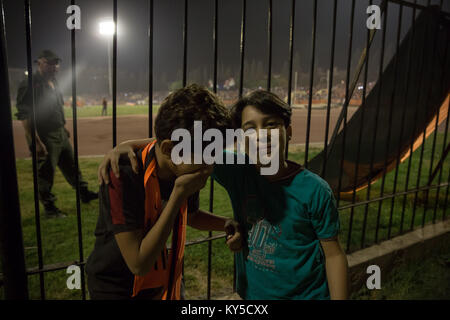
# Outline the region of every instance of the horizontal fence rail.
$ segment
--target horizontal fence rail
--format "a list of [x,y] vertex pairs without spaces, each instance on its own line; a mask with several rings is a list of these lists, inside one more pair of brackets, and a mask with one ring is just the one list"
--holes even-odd
[[[327,80],[325,128],[323,148],[316,156],[311,156],[311,138],[313,105],[318,59],[317,47],[320,39],[318,6],[321,0],[312,0],[311,27],[310,52],[308,67],[306,135],[303,155],[305,167],[323,177],[333,189],[341,216],[341,225],[345,225],[346,252],[350,253],[382,240],[382,218],[388,218],[385,240],[415,228],[419,219],[422,227],[428,222],[435,223],[438,218],[438,209],[442,208],[442,220],[446,219],[450,182],[450,174],[444,175],[448,169],[449,89],[450,84],[448,43],[450,38],[449,25],[450,13],[443,11],[443,0],[436,6],[418,4],[417,0],[411,1],[393,0],[367,1],[367,6],[377,3],[381,9],[381,29],[366,29],[365,43],[356,66],[352,67],[352,62],[356,55],[355,44],[355,19],[358,0],[351,0],[350,20],[342,28],[347,38],[346,46],[345,97],[339,104],[341,109],[331,136],[331,111],[333,100],[338,28],[338,10],[343,1],[329,0],[332,9],[330,55],[327,65],[330,71]],[[45,273],[63,270],[72,265],[81,266],[81,299],[86,300],[85,264],[80,199],[80,182],[77,175],[75,187],[78,260],[49,264],[44,261],[38,190],[37,171],[35,102],[33,98],[31,125],[31,139],[37,266],[26,269],[21,229],[17,187],[3,194],[5,179],[2,172],[1,226],[3,251],[0,284],[5,287],[6,298],[28,298],[27,276],[39,276],[40,300],[47,298]],[[299,27],[298,15],[301,1],[291,0],[289,17],[287,93],[285,99],[289,105],[295,107],[297,88],[293,89],[294,67],[294,51],[301,45],[295,41]],[[153,136],[153,120],[155,15],[154,0],[148,0],[148,111],[149,137]],[[115,33],[112,37],[112,146],[117,146],[117,74],[118,48],[117,25],[119,16],[117,0],[111,0]],[[240,22],[238,99],[245,95],[245,69],[248,46],[248,26],[249,4],[247,0],[241,0]],[[79,171],[77,112],[77,56],[76,37],[77,31],[73,28],[70,39],[73,130],[75,168]],[[265,89],[274,91],[274,50],[275,0],[265,0],[267,7],[267,80]],[[0,58],[1,104],[11,111],[6,54],[6,34],[2,0],[0,0],[1,54]],[[222,0],[213,0],[211,41],[212,55],[212,91],[218,95],[219,13]],[[188,85],[188,53],[190,28],[188,0],[180,1],[183,5],[181,86]],[[23,0],[28,80],[28,87],[33,87],[32,42],[32,13],[29,0]],[[206,299],[211,299],[212,260],[213,256],[212,241],[225,238],[225,234],[209,232],[207,237],[186,242],[186,247],[208,242]],[[349,119],[348,111],[358,86],[362,86],[361,101],[356,114]],[[385,55],[387,36],[395,33],[394,56],[390,62]],[[2,129],[12,142],[11,114],[0,119]],[[375,63],[377,70],[377,82],[370,92],[368,87],[370,63]],[[1,170],[16,173],[15,158],[1,163]],[[209,211],[213,213],[215,181],[210,179]],[[397,9],[395,29],[389,29],[388,18]],[[437,144],[439,126],[444,127],[442,149]],[[403,21],[407,21],[407,9],[411,14],[408,30],[403,30]],[[8,176],[8,185],[17,186],[17,177]],[[414,175],[413,156],[416,161],[419,155],[418,174]],[[432,141],[431,151],[425,151],[428,135]],[[424,183],[421,173],[425,170],[428,163],[428,178]],[[376,39],[382,43],[378,52],[373,49]],[[392,190],[388,187],[391,171],[393,175]],[[380,184],[378,196],[374,194],[377,180]],[[366,125],[370,121],[372,130],[368,135]],[[355,228],[360,225],[362,231],[356,235]],[[383,201],[388,201],[388,209],[383,209]],[[373,242],[368,241],[369,233],[373,235]],[[349,148],[354,158],[349,161]],[[367,155],[371,155],[369,163],[365,162]],[[234,268],[233,290],[235,290],[235,272]],[[13,251],[16,256],[6,258]],[[400,168],[403,162],[406,173]],[[71,0],[70,5],[76,5],[76,1]],[[412,213],[409,207],[412,200]],[[422,205],[423,213],[418,212]]]

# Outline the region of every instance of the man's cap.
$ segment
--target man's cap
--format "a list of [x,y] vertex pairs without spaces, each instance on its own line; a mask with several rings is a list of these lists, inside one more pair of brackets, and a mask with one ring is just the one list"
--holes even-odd
[[61,57],[60,59],[53,51],[47,49],[40,52],[37,59],[45,58],[47,61],[52,62],[56,62],[61,61]]

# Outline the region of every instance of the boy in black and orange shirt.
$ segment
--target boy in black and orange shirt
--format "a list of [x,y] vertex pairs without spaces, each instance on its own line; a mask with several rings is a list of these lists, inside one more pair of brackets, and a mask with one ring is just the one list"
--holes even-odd
[[[157,299],[180,299],[181,275],[184,251],[186,224],[201,230],[227,231],[230,235],[226,244],[233,250],[240,250],[240,236],[237,223],[199,210],[198,192],[205,184],[212,171],[212,165],[200,164],[175,164],[171,158],[171,151],[174,145],[171,139],[172,132],[179,128],[193,131],[194,120],[201,121],[205,129],[214,128],[224,131],[229,125],[229,119],[227,111],[217,98],[207,90],[197,85],[192,85],[176,91],[167,97],[160,107],[155,123],[156,140],[152,141],[133,155],[139,166],[138,174],[133,173],[130,163],[123,161],[119,162],[120,177],[110,174],[110,183],[100,187],[100,212],[95,233],[96,237],[95,247],[87,262],[88,285],[91,299],[127,299],[134,298]],[[171,251],[167,250],[166,243],[172,231]]]

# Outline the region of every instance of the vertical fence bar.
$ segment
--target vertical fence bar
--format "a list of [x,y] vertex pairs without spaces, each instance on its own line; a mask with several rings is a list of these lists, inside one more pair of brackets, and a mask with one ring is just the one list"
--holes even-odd
[[309,142],[310,138],[311,121],[312,103],[314,77],[315,53],[316,41],[317,15],[317,0],[314,0],[313,13],[312,39],[311,58],[310,76],[309,93],[308,109],[307,118],[306,138],[305,145],[305,156],[304,165],[306,169],[308,165]]
[[[347,115],[347,111],[348,103],[350,99],[349,88],[349,84],[351,64],[353,41],[354,13],[355,15],[355,0],[352,0],[351,15],[349,35],[349,43],[347,61],[346,81],[345,86],[345,100],[343,113],[344,117],[343,128],[343,135],[342,156],[341,160],[338,186],[337,199],[337,207],[339,207],[341,188],[342,182],[343,162],[345,150],[346,131]],[[349,220],[349,227],[347,245],[346,251],[349,252],[350,248],[351,237],[353,222],[353,217],[351,216]],[[336,126],[340,125],[337,122]]]
[[[214,8],[213,41],[213,92],[217,95],[217,51],[218,37],[217,39],[218,31],[218,0],[214,0]],[[211,280],[212,258],[212,242],[210,239],[208,242],[208,265],[207,288],[207,300],[210,300],[211,296]],[[214,180],[212,176],[210,178],[210,189],[209,210],[212,214],[213,211],[214,193]],[[212,237],[212,233],[213,232],[209,231],[208,236],[210,238]]]
[[337,0],[334,0],[333,12],[332,33],[331,55],[330,62],[329,76],[327,98],[326,124],[325,128],[324,149],[323,154],[325,155],[322,169],[321,176],[324,177],[326,172],[327,156],[327,151],[329,131],[330,120],[330,116],[332,97],[332,93],[334,70],[335,47],[336,29],[337,5]]
[[268,73],[267,86],[267,90],[270,91],[271,89],[272,66],[272,28],[273,30],[272,18],[273,0],[267,0],[269,1],[268,14]]
[[[384,60],[385,41],[386,35],[386,20],[388,9],[388,4],[386,4],[384,13],[382,30],[383,28],[382,37],[382,44],[380,58],[378,77],[379,85],[377,95],[377,106],[376,111],[375,122],[374,135],[372,141],[372,145],[370,167],[370,172],[372,172],[374,163],[373,164],[373,159],[375,152],[376,137],[378,128],[379,113],[381,96],[382,88],[382,76]],[[371,182],[370,177],[369,179],[367,190],[366,200],[370,200]],[[366,219],[368,214],[368,209],[369,203],[365,204],[364,214]],[[379,220],[377,220],[377,228],[379,224]],[[362,241],[364,244],[364,239]]]
[[[329,153],[333,147],[344,117],[344,113],[346,112],[348,105],[350,101],[344,101],[342,108],[333,131],[333,133],[327,148]],[[365,49],[362,53],[360,57],[352,83],[349,90],[349,96],[352,96],[357,84],[360,75],[366,59],[368,49]],[[370,33],[369,50],[372,43],[377,29],[372,29]],[[382,15],[387,5],[388,0],[383,0],[380,7]]]
[[[292,84],[293,62],[294,41],[295,21],[295,0],[291,0],[291,7],[290,24],[289,45],[289,71],[288,88],[288,92],[287,103],[291,106]],[[295,92],[294,93],[294,97],[296,97],[295,96]],[[294,103],[296,99],[294,98]]]
[[[35,212],[36,238],[37,238],[38,264],[39,270],[43,269],[42,239],[41,235],[39,199],[37,173],[38,175],[37,164],[36,141],[36,120],[35,113],[36,115],[35,104],[33,82],[32,55],[31,25],[31,13],[30,0],[24,0],[25,19],[26,39],[27,56],[28,86],[28,90],[31,90],[32,102],[32,112],[30,124],[32,157],[33,175],[34,196]],[[40,270],[39,274],[41,300],[45,300],[45,290],[44,275]]]
[[[409,155],[407,171],[405,183],[405,192],[408,191],[408,187],[409,183],[411,167],[412,163],[414,139],[414,136],[417,129],[418,113],[418,102],[416,102],[414,114],[414,123],[409,151]],[[419,89],[422,85],[423,72],[425,61],[425,57],[426,49],[425,46],[422,50],[422,56],[421,63],[419,69]],[[404,216],[407,198],[407,194],[403,195],[402,208],[402,216]],[[417,92],[417,97],[416,101],[418,101],[420,97],[420,91]],[[400,229],[400,233],[404,232],[403,231],[403,224],[401,224]],[[412,219],[411,226],[413,226],[413,217]],[[424,37],[425,41],[426,34],[425,32]],[[428,29],[429,24],[427,24]]]
[[[407,81],[402,112],[400,132],[399,137],[398,144],[398,148],[396,158],[396,165],[394,177],[393,189],[392,193],[396,194],[397,190],[397,186],[399,170],[401,151],[401,142],[404,132],[405,119],[406,115],[407,101],[409,94],[409,81]],[[411,26],[411,34],[409,52],[408,58],[409,57],[406,76],[406,79],[409,79],[411,70],[412,62],[412,58],[414,45],[415,31],[415,27],[416,7],[413,7]],[[395,205],[395,197],[392,197],[391,200],[390,219],[392,219]],[[401,235],[403,226],[404,218],[404,214],[401,214],[399,232]],[[389,228],[388,233],[388,239],[392,238],[391,237],[391,228]],[[416,5],[417,0],[415,0]]]
[[[343,120],[344,118],[343,127],[343,136],[342,153],[339,176],[337,198],[337,206],[339,207],[341,188],[342,182],[343,162],[345,150],[346,133],[347,113],[348,106],[351,96],[349,89],[350,74],[353,45],[353,32],[354,26],[355,4],[355,0],[352,0],[351,15],[349,34],[349,43],[347,61],[346,79],[345,86],[345,102],[343,108]],[[350,220],[349,234],[351,231],[352,221]],[[340,126],[339,121],[335,126]],[[335,128],[335,130],[339,128]]]
[[[85,279],[84,266],[85,265],[81,263],[84,261],[82,235],[81,209],[80,204],[80,194],[79,179],[78,142],[77,119],[77,103],[76,70],[76,40],[75,35],[76,29],[71,29],[71,55],[72,83],[72,94],[73,128],[74,151],[75,179],[77,221],[78,236],[79,256],[80,265],[81,273],[81,287],[82,299],[86,301]],[[71,6],[75,5],[75,1],[71,0]]]
[[113,46],[113,68],[112,91],[112,99],[113,103],[112,107],[113,111],[113,120],[112,118],[113,126],[113,147],[117,146],[117,0],[113,0],[113,19],[114,23]]
[[[431,157],[429,170],[428,181],[428,186],[430,186],[432,181],[431,180],[432,173],[433,171],[434,155],[436,148],[436,142],[439,120],[439,108],[436,117],[434,132],[434,135],[432,145]],[[429,197],[429,189],[425,189],[425,200],[423,204],[424,207],[422,219],[422,227],[426,226],[425,225],[426,215]],[[445,78],[445,67],[442,70],[440,82],[441,86]],[[432,87],[430,86],[427,102],[431,99]],[[444,55],[444,59],[447,57],[448,42],[446,42],[445,52]],[[442,9],[442,0],[441,0],[439,8],[440,12]],[[439,26],[436,32],[438,35],[439,31]],[[436,193],[436,197],[438,197],[438,193]],[[444,60],[444,64],[447,61]]]
[[243,90],[244,74],[244,70],[245,48],[245,38],[246,16],[246,0],[242,0],[242,10],[241,29],[240,50],[240,75],[239,96],[240,99],[243,95]]
[[[245,44],[246,10],[246,0],[242,0],[242,9],[241,26],[240,49],[240,75],[239,94],[239,98],[242,98],[243,94],[244,74],[244,70],[245,48]],[[233,276],[233,292],[236,292],[236,260],[234,257]]]
[[[362,107],[360,128],[358,138],[357,156],[356,161],[355,172],[354,176],[355,176],[353,189],[352,200],[352,204],[354,204],[356,199],[356,189],[360,158],[361,145],[364,120],[366,108],[366,98],[368,75],[369,64],[370,52],[370,31],[368,28],[367,32],[366,43],[366,59],[364,75],[364,84],[362,94],[362,100],[361,109]],[[361,249],[364,248],[364,243],[365,235],[367,220],[367,215],[364,215],[362,227],[361,240]],[[350,220],[352,220],[354,215],[354,211],[355,207],[352,206],[350,214]],[[373,1],[369,0],[369,5],[372,5]],[[349,232],[349,237],[351,235]]]
[[[411,137],[411,141],[409,151],[408,168],[406,174],[405,188],[405,192],[408,191],[409,180],[411,172],[412,159],[413,155],[414,137],[417,127],[418,115],[418,111],[419,107],[418,102],[416,103],[414,111],[414,127],[412,132],[413,136]],[[423,72],[425,61],[425,57],[426,49],[425,46],[422,50],[422,57],[419,72],[420,75],[419,80],[419,87],[423,86],[422,85]],[[407,196],[406,193],[403,197],[402,212],[402,216],[404,215],[406,203]],[[421,91],[417,92],[417,97],[416,101],[420,99],[420,92]],[[411,223],[411,229],[414,225],[414,219],[412,216]],[[400,225],[400,232],[403,232],[403,225]],[[426,33],[424,36],[424,40],[425,42]],[[428,29],[429,24],[427,24]]]
[[149,79],[148,90],[148,94],[149,104],[148,102],[149,110],[148,118],[149,132],[150,139],[153,135],[153,40],[154,26],[153,28],[154,22],[154,0],[149,0],[149,29],[148,33],[149,49],[149,66],[148,75]]
[[450,170],[448,175],[447,182],[447,186],[445,199],[443,209],[443,214],[442,221],[444,221],[446,217],[447,206],[448,202],[450,186]]
[[185,0],[184,5],[184,10],[183,31],[183,67],[182,82],[182,86],[185,87],[187,83],[187,45],[188,39],[187,41],[188,33],[188,2],[189,1]]
[[[396,53],[394,56],[394,88],[392,88],[390,99],[387,139],[386,150],[385,154],[384,167],[381,187],[380,194],[380,198],[383,197],[384,193],[385,184],[387,171],[388,160],[390,144],[391,139],[392,127],[393,107],[395,98],[395,94],[397,86],[398,68],[398,58],[400,42],[401,30],[403,7],[400,3],[398,17],[396,45]],[[383,201],[380,201],[379,203],[377,215],[377,222],[375,234],[375,242],[378,243],[379,227],[379,220],[380,220]],[[392,225],[392,215],[389,219],[388,230],[388,234],[389,236],[391,231]],[[388,13],[386,10],[386,17]]]
[[14,148],[10,93],[9,89],[8,66],[6,44],[6,36],[3,0],[0,0],[0,80],[1,84],[0,89],[0,119],[1,123],[0,128],[0,132],[2,139],[0,141],[0,147],[3,153],[0,165],[0,210],[0,250],[3,273],[4,289],[4,297],[9,300],[16,299],[28,299],[28,289],[22,233],[20,209],[15,155]]
[[[442,155],[444,155],[447,144],[447,137],[448,133],[450,116],[449,111],[447,111],[446,123],[445,125],[443,146],[442,151]],[[438,187],[436,193],[436,198],[434,206],[433,221],[434,224],[435,222],[437,212],[437,208],[439,200],[440,188],[441,187]],[[441,165],[439,172],[438,181],[438,185],[442,184],[441,183],[442,176],[443,170],[444,165]],[[450,110],[450,100],[449,98],[448,110]]]
[[[426,140],[426,124],[425,126],[422,133],[422,141],[420,155],[419,165],[417,178],[416,185],[416,189],[419,188],[420,184],[422,169],[424,152]],[[418,192],[416,190],[415,194],[414,199],[412,219],[410,229],[413,230],[414,226],[415,215],[416,213],[418,196]],[[439,33],[438,30],[435,30],[434,39],[431,56],[434,58]],[[431,81],[432,81],[434,77],[434,73],[432,73],[431,76]],[[431,0],[428,1],[428,6],[430,5],[431,1]],[[432,60],[432,66],[434,66],[434,60]],[[430,83],[430,92],[432,89],[432,87]],[[424,219],[421,224],[424,225]],[[429,98],[431,93],[429,93],[428,98]],[[426,218],[424,214],[423,219]],[[418,104],[419,99],[416,103]],[[427,101],[424,103],[427,103],[428,99]]]
[[[378,128],[379,112],[380,107],[381,103],[381,100],[383,85],[382,77],[383,75],[384,57],[385,51],[386,33],[387,19],[389,5],[386,5],[385,12],[383,17],[382,36],[382,43],[380,59],[378,80],[379,84],[379,90],[377,93],[377,112],[376,121],[373,144],[372,147],[371,168],[370,173],[373,169],[373,158],[375,153],[376,137]],[[375,242],[378,242],[377,236],[378,238],[378,232],[380,220],[380,211],[378,211],[377,215],[375,233]],[[382,180],[381,192],[384,188],[385,179]],[[370,192],[368,189],[368,195]]]

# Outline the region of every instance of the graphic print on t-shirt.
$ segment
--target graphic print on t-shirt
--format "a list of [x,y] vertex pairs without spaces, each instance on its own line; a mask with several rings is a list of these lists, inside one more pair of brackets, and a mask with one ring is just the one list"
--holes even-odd
[[249,252],[247,258],[254,266],[257,269],[270,272],[277,273],[275,259],[277,247],[281,244],[276,240],[282,235],[282,229],[280,225],[272,225],[266,218],[266,208],[262,207],[255,197],[250,196],[245,200],[244,211],[249,228],[248,237],[247,239]]

